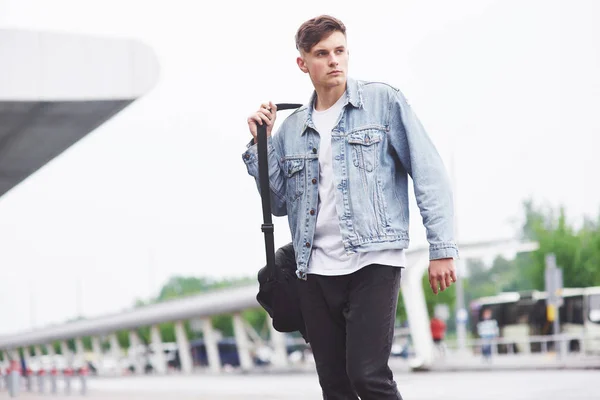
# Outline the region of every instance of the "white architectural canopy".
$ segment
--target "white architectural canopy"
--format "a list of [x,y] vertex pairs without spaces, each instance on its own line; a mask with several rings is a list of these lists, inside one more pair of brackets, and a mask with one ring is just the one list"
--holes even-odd
[[142,43],[129,39],[104,38],[70,34],[8,29],[0,29],[0,197],[65,150],[148,91],[156,84],[159,74],[158,62],[152,50]]
[[6,349],[23,347],[88,336],[106,335],[121,330],[134,329],[145,326],[149,326],[166,322],[192,319],[221,314],[230,314],[246,309],[259,307],[256,297],[258,290],[258,284],[251,285],[215,291],[159,303],[146,306],[101,317],[66,323],[11,335],[0,336],[0,349]]

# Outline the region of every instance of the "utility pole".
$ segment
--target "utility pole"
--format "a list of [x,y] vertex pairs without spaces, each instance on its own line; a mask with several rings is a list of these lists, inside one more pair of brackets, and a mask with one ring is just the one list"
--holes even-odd
[[[455,308],[456,316],[456,326],[458,350],[461,353],[466,351],[466,342],[467,330],[466,326],[468,314],[465,307],[464,287],[463,282],[465,271],[465,266],[463,260],[457,259],[455,262],[457,276],[457,280],[455,284],[456,296]],[[457,198],[458,188],[456,173],[455,158],[455,152],[453,148],[451,159],[451,166],[450,170],[451,174],[451,180],[453,184],[454,200],[454,235],[456,243],[459,243],[458,216]]]
[[81,276],[77,276],[76,291],[76,310],[77,318],[81,318],[83,315],[82,298],[83,294],[82,285],[82,280]]
[[[556,258],[554,254],[550,253],[545,256],[545,288],[547,295],[547,318],[549,322],[553,322],[553,335],[560,335],[560,318],[559,309],[563,304],[562,292],[563,286],[563,278],[562,269],[558,268],[556,262]],[[555,340],[555,349],[558,360],[566,353],[567,348],[565,343],[564,343],[559,340]]]
[[35,294],[34,281],[30,281],[30,321],[31,329],[35,329],[34,328],[36,324],[35,318],[36,320],[35,313]]
[[155,261],[154,248],[151,246],[148,253],[148,274],[149,294],[148,298],[151,303],[155,294]]

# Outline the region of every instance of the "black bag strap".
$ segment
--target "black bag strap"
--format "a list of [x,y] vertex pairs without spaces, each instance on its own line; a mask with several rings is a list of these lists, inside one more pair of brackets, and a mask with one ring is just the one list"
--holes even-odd
[[[264,223],[260,226],[265,238],[265,244],[267,268],[269,277],[274,277],[275,259],[274,232],[274,226],[272,222],[270,196],[270,190],[268,164],[266,126],[264,123],[261,125],[257,125],[257,139],[258,153],[259,175],[259,182],[261,190],[263,217]],[[302,104],[285,103],[276,104],[277,111],[299,108]]]

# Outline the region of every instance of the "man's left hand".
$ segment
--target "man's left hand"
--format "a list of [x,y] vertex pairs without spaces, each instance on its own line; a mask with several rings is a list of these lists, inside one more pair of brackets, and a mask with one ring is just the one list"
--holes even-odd
[[429,280],[432,291],[436,295],[440,292],[450,287],[452,283],[456,282],[457,278],[453,258],[445,258],[443,259],[431,260],[429,266]]

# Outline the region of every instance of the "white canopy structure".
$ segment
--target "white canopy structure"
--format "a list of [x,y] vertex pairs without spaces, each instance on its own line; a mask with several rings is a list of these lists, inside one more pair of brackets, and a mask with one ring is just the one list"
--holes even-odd
[[144,44],[128,39],[101,38],[69,34],[7,29],[0,30],[0,197],[51,160],[148,91],[156,84],[159,74],[158,60],[152,50]]

